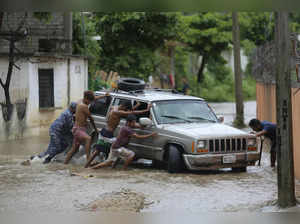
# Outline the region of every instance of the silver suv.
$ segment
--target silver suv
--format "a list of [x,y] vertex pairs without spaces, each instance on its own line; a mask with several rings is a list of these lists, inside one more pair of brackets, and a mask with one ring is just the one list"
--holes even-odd
[[[110,93],[111,97],[104,98],[95,102],[90,106],[90,110],[93,115],[97,128],[102,129],[106,124],[108,112],[113,106],[117,106],[124,101],[129,101],[134,105],[137,101],[142,102],[138,110],[145,109],[150,102],[153,105],[149,113],[138,115],[139,122],[145,128],[134,130],[140,134],[145,134],[153,132],[159,133],[155,138],[143,139],[132,139],[128,147],[136,153],[137,158],[143,158],[167,163],[167,168],[170,173],[180,172],[184,168],[191,170],[208,170],[222,168],[231,168],[235,171],[245,172],[248,166],[254,165],[259,158],[259,153],[257,149],[257,144],[255,136],[246,133],[240,130],[224,124],[218,119],[213,111],[204,99],[179,94],[168,91],[155,89],[132,92],[127,92],[119,91]],[[106,91],[97,91],[95,95],[104,95]],[[120,126],[125,125],[125,119],[121,119]],[[120,131],[116,130],[115,135]]]

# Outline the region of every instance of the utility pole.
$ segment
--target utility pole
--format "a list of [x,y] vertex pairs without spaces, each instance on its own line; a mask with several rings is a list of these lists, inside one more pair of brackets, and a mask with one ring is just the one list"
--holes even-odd
[[290,62],[291,55],[289,26],[288,21],[288,12],[277,12],[276,15],[275,39],[276,45],[276,97],[277,117],[277,157],[278,189],[278,205],[283,208],[295,206],[296,204],[295,193],[294,170],[293,147],[292,111],[291,96],[291,85]]
[[232,33],[233,37],[234,57],[234,64],[235,84],[235,88],[236,108],[236,117],[234,123],[235,127],[241,127],[245,126],[244,123],[244,109],[243,98],[242,79],[241,68],[240,47],[240,31],[239,27],[238,14],[237,12],[233,12],[232,15]]

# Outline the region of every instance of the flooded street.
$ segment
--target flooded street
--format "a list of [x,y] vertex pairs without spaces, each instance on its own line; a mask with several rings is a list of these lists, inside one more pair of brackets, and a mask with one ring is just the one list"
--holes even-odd
[[[243,211],[276,211],[275,205],[277,194],[277,181],[276,172],[269,167],[269,156],[267,152],[263,152],[262,167],[249,167],[247,173],[234,173],[229,168],[220,171],[190,172],[172,175],[161,169],[156,169],[148,165],[138,164],[132,165],[128,171],[122,171],[120,165],[115,169],[107,168],[96,170],[85,169],[77,165],[64,165],[60,163],[52,163],[46,166],[37,161],[28,166],[21,165],[21,162],[33,155],[46,149],[49,139],[46,132],[44,136],[4,143],[0,143],[0,212],[18,211],[25,212],[75,212],[115,211],[130,212],[155,212],[180,211],[205,212],[224,211],[228,212]],[[217,114],[225,116],[225,123],[232,123],[235,104],[229,103],[221,104],[211,104]],[[246,122],[255,116],[255,102],[249,102],[245,104]]]

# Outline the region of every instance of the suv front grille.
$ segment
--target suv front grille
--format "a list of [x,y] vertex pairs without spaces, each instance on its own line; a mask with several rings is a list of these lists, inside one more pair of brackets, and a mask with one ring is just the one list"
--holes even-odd
[[247,143],[246,138],[234,138],[232,139],[217,139],[209,140],[209,152],[217,153],[232,152],[239,152],[246,151],[247,149]]

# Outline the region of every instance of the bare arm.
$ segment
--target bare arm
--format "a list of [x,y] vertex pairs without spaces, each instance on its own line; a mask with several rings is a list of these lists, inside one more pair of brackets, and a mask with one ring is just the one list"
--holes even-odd
[[147,108],[143,110],[135,110],[130,113],[133,114],[140,114],[145,113],[149,111],[150,111],[150,109],[152,106],[150,103]]
[[153,133],[145,135],[140,135],[135,133],[131,136],[139,139],[143,139],[148,138],[154,136],[156,136],[158,134],[154,132]]
[[133,111],[137,109],[141,104],[141,103],[137,101],[137,103],[132,109]]
[[95,100],[101,99],[106,97],[110,95],[108,92],[104,95],[95,96]]
[[268,132],[264,130],[261,131],[256,133],[255,132],[256,137],[259,137],[264,135]]
[[98,129],[96,127],[93,117],[92,117],[90,112],[88,108],[88,106],[85,111],[85,112],[93,127],[98,134]]
[[149,111],[152,105],[150,103],[147,108],[147,109],[142,110],[130,111],[125,111],[121,110],[117,111],[113,111],[113,113],[115,113],[119,115],[120,116],[127,116],[131,114],[140,114],[145,113]]

